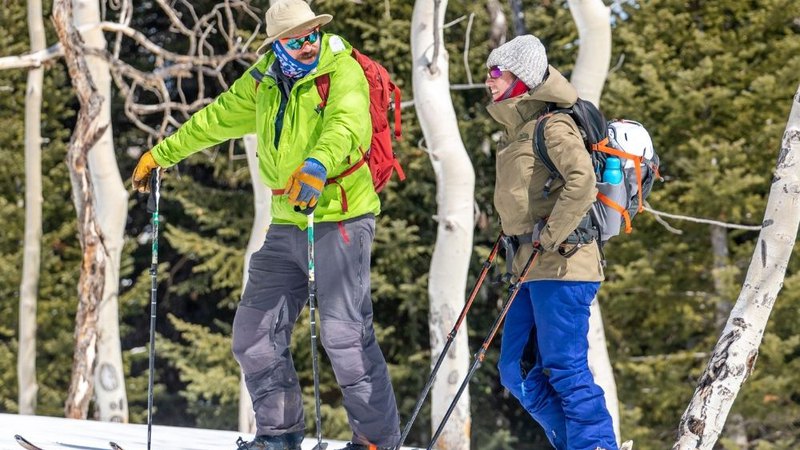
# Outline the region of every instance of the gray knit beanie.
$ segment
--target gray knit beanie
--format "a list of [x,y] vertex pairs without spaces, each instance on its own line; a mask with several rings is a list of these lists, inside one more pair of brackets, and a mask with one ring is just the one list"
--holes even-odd
[[487,69],[497,65],[503,70],[510,71],[530,89],[537,87],[543,80],[548,67],[546,51],[540,40],[532,35],[519,36],[495,49],[490,54],[486,63]]

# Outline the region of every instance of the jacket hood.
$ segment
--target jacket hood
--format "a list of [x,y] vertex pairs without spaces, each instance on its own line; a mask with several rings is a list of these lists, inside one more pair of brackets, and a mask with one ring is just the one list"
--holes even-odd
[[494,102],[487,106],[487,111],[495,120],[508,129],[512,129],[535,118],[549,103],[554,103],[560,107],[568,107],[575,103],[578,97],[577,92],[572,84],[556,69],[552,66],[548,66],[548,77],[538,86],[525,94],[498,102]]

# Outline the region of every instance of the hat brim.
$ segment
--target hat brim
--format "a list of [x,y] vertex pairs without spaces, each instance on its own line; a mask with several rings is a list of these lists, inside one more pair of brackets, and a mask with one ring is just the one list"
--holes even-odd
[[262,55],[267,51],[269,46],[276,40],[299,34],[301,32],[318,26],[322,26],[328,23],[332,20],[333,16],[329,14],[320,14],[312,19],[305,21],[274,36],[267,37],[262,44],[257,50],[257,55]]

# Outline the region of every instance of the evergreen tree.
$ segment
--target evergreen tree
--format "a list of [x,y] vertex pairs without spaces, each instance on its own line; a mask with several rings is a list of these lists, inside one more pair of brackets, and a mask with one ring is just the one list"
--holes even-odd
[[[630,2],[615,10],[614,61],[623,61],[612,72],[601,104],[608,116],[640,120],[652,133],[667,182],[656,186],[649,201],[656,209],[732,222],[757,224],[761,217],[780,138],[800,70],[800,4],[791,0],[692,2],[673,0]],[[250,179],[240,142],[199,153],[169,171],[162,186],[155,422],[159,423],[233,429],[237,424],[238,368],[230,351],[231,324],[241,291],[242,261],[253,213]],[[718,305],[732,301],[751,256],[756,232],[728,231],[729,258],[724,293],[715,290],[709,226],[676,222],[684,234],[674,236],[644,213],[636,219],[634,234],[614,239],[607,248],[607,280],[599,290],[621,399],[623,437],[636,439],[637,448],[662,448],[669,442],[717,336]],[[403,425],[430,371],[427,276],[435,234],[435,182],[413,108],[403,110],[403,139],[395,147],[409,178],[403,183],[392,182],[383,194],[372,261],[376,330],[392,374]],[[40,414],[61,415],[69,374],[80,255],[67,171],[63,160],[76,109],[62,64],[54,63],[45,75],[43,172],[46,201],[40,291],[38,361]],[[800,281],[795,258],[766,333],[755,372],[741,392],[731,414],[740,414],[751,445],[772,448],[797,447],[798,388],[797,285]],[[149,333],[150,229],[143,196],[133,195],[123,261],[120,303],[131,421],[144,423],[147,403],[147,344]],[[0,239],[0,292],[8,299],[18,299],[24,207],[22,141],[25,71],[0,71],[0,123],[3,163],[0,167],[0,208],[8,228]],[[412,91],[409,40],[412,0],[355,3],[348,0],[330,0],[316,7],[336,17],[324,30],[337,33],[387,67],[409,100]],[[491,100],[483,89],[452,92],[462,136],[476,171],[476,204],[479,215],[469,288],[500,229],[493,209],[495,132],[499,129],[483,108]],[[546,447],[544,436],[527,413],[500,386],[496,366],[500,336],[471,384],[474,448],[489,449]],[[452,84],[466,84],[468,69],[475,83],[483,83],[489,47],[488,15],[483,4],[449,2],[446,22],[474,13],[467,70],[463,63],[467,19],[445,29]],[[565,1],[523,3],[527,28],[544,41],[551,63],[568,75],[580,44]],[[0,304],[0,312],[11,319],[0,325],[0,411],[16,411],[16,300]],[[115,141],[124,180],[128,180],[138,155],[153,143],[124,116],[119,95],[113,100]],[[473,352],[481,344],[506,295],[502,286],[487,283],[471,310],[466,328]],[[188,42],[170,31],[168,20],[153,3],[136,4],[132,25],[158,44],[180,53]],[[330,365],[323,356],[321,374],[325,436],[347,439],[349,430]],[[308,430],[312,430],[314,414],[307,312],[298,319],[292,350],[304,392]],[[25,3],[17,0],[0,10],[0,45],[8,55],[26,52]],[[120,58],[149,71],[154,62],[124,39]],[[427,444],[431,426],[426,404],[407,442]],[[200,82],[213,97],[224,89],[215,79],[183,80],[190,93]],[[247,69],[235,63],[222,76],[230,83]],[[210,11],[215,0],[192,3],[201,14]],[[720,442],[726,448],[736,448],[726,434]],[[500,257],[493,278],[505,271]],[[266,11],[267,0],[251,2]]]
[[[158,423],[226,429],[236,429],[239,369],[230,351],[231,324],[242,286],[243,259],[253,215],[251,186],[243,147],[240,142],[232,142],[198,153],[167,172],[163,181],[160,211],[162,228],[159,245],[159,262],[156,363],[155,419]],[[148,363],[147,354],[140,351],[149,341],[150,215],[145,212],[146,195],[134,195],[128,232],[132,238],[132,262],[123,284],[129,287],[121,297],[121,318],[127,326],[123,346],[128,349],[131,420],[142,422],[146,419]],[[132,27],[149,30],[148,39],[172,51],[186,53],[189,41],[171,31],[168,19],[154,3],[136,4]],[[153,143],[149,136],[133,127],[130,121],[120,115],[115,126],[118,148],[131,148],[130,156],[119,155],[124,179],[128,180],[139,155]],[[226,88],[214,77],[182,79],[182,88],[189,98],[196,96],[202,82],[206,94],[212,99]],[[125,42],[121,59],[151,68],[152,60],[138,53],[133,42]],[[245,65],[231,64],[223,68],[222,77],[228,85],[245,72]],[[217,369],[224,371],[219,380],[196,369],[209,366],[209,361],[226,363]],[[209,13],[218,1],[191,2],[198,15]],[[247,40],[250,26],[244,16],[235,15],[233,19],[241,28],[241,37]],[[222,39],[211,37],[210,43],[218,53],[224,51]],[[266,2],[251,2],[255,6],[265,6]],[[180,101],[177,92],[172,92],[174,101]],[[184,13],[185,5],[175,5]]]
[[[39,388],[37,414],[62,415],[70,373],[73,348],[72,338],[77,299],[77,281],[81,256],[76,231],[75,214],[70,197],[70,181],[64,159],[75,113],[74,104],[65,68],[59,62],[48,66],[44,77],[42,113],[42,135],[44,139],[42,150],[43,230],[37,318],[37,367]],[[0,70],[0,89],[6,92],[0,98],[0,149],[4,162],[0,167],[0,209],[4,218],[5,231],[0,238],[0,292],[5,300],[0,307],[0,313],[7,318],[0,327],[0,381],[0,411],[16,412],[17,386],[16,374],[19,291],[22,262],[22,243],[24,227],[24,111],[27,74],[25,70]],[[0,9],[0,28],[8,31],[0,34],[0,46],[6,55],[19,55],[29,51],[25,1],[12,1]],[[57,39],[49,22],[45,21],[49,43]],[[50,2],[44,2],[45,11],[50,9]]]
[[[655,209],[731,222],[757,224],[762,217],[774,164],[800,67],[798,54],[800,5],[792,1],[742,2],[738,1],[698,2],[656,0],[627,5],[613,33],[615,60],[624,61],[611,75],[603,102],[609,117],[628,117],[642,122],[652,133],[667,183],[656,187],[650,201]],[[631,237],[614,240],[607,248],[610,263],[600,297],[604,304],[613,361],[617,362],[619,390],[623,405],[622,432],[645,448],[660,448],[674,436],[675,427],[694,389],[694,383],[720,333],[715,318],[720,301],[733,302],[751,256],[756,232],[728,231],[729,265],[725,299],[715,292],[710,232],[708,225],[677,223],[683,235],[670,234],[644,213]],[[795,395],[796,374],[788,368],[786,355],[796,352],[795,328],[785,326],[798,319],[796,309],[787,307],[796,295],[784,288],[773,313],[774,320],[767,331],[756,371],[742,390],[731,414],[742,414],[748,440],[773,442],[779,449],[796,446],[797,433],[792,432],[796,406],[789,399]],[[790,268],[788,279],[795,281]]]

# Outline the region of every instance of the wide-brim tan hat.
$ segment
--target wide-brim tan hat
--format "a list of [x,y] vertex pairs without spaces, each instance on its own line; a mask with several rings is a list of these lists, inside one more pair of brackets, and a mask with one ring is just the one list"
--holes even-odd
[[267,37],[264,42],[257,50],[257,54],[262,55],[275,40],[296,35],[306,30],[327,24],[333,19],[332,15],[326,14],[316,15],[305,1],[301,0],[279,0],[270,7],[265,14]]

